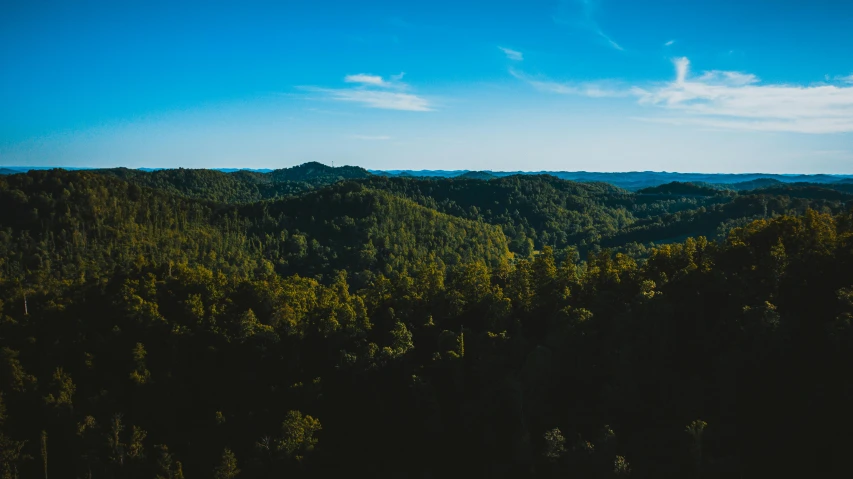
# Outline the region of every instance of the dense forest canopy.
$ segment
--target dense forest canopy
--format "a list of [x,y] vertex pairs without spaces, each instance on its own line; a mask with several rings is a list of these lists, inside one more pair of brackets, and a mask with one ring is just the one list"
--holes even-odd
[[724,187],[697,182],[660,184],[634,192],[602,182],[575,182],[548,175],[469,174],[459,178],[384,176],[351,167],[332,169],[313,163],[271,172],[192,170],[35,171],[0,176],[0,478],[53,478],[486,477],[699,478],[849,475],[846,453],[853,447],[853,377],[853,192],[848,184],[792,184],[754,179]]

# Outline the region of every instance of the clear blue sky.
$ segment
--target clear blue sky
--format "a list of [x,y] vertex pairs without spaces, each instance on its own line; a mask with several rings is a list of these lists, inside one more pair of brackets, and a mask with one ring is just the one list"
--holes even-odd
[[216,2],[172,1],[48,2],[6,2],[0,9],[0,165],[277,168],[312,161],[383,169],[447,169],[853,173],[853,3],[836,0],[705,0],[349,1]]

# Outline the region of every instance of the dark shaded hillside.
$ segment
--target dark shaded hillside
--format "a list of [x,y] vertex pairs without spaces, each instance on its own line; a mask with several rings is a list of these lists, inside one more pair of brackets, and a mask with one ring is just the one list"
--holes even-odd
[[120,168],[103,170],[93,170],[98,173],[110,175],[140,186],[154,188],[173,194],[214,201],[231,203],[250,202],[285,194],[302,192],[305,188],[297,184],[286,184],[274,189],[264,174],[247,172],[225,173],[217,170],[199,169],[169,169],[150,171],[145,171]]
[[364,178],[371,175],[361,168],[347,166],[334,168],[313,162],[289,168],[276,170],[265,173],[241,170],[226,173],[218,170],[198,169],[168,169],[148,171],[119,168],[93,171],[103,174],[111,175],[141,186],[154,188],[189,197],[229,203],[246,203],[295,195],[347,179]]
[[[617,248],[629,243],[666,243],[680,241],[688,237],[704,236],[711,238],[725,236],[732,227],[742,226],[758,219],[764,219],[782,215],[803,215],[809,208],[830,213],[839,213],[853,205],[846,205],[831,194],[831,199],[809,194],[802,196],[752,194],[733,198],[730,202],[722,203],[639,220],[616,234],[600,242],[601,247]],[[791,192],[785,190],[779,192]]]
[[649,195],[668,195],[691,196],[710,196],[727,195],[725,191],[709,185],[692,183],[671,182],[660,186],[645,188],[638,190],[636,194]]
[[490,173],[481,171],[471,171],[462,174],[456,177],[460,179],[469,179],[490,180],[496,178],[496,176]]
[[[207,170],[160,170],[148,172],[124,169],[102,170],[97,172],[122,178],[135,184],[189,197],[228,203],[250,203],[261,200],[292,197],[336,183],[350,176],[370,187],[408,198],[421,205],[449,215],[499,226],[507,237],[511,251],[522,257],[529,257],[547,244],[559,250],[575,245],[583,253],[603,245],[614,247],[630,246],[630,250],[641,253],[648,244],[674,241],[690,233],[711,235],[725,232],[728,227],[756,218],[755,213],[738,217],[739,208],[730,208],[709,217],[703,210],[731,202],[738,194],[719,185],[676,182],[641,190],[636,195],[604,183],[581,183],[563,180],[550,176],[518,175],[485,181],[468,178],[387,178],[380,176],[364,177],[365,171],[348,167],[332,168],[314,163],[277,171],[278,178],[290,178],[294,180],[275,180],[271,173],[240,171],[229,173]],[[796,183],[782,184],[741,194],[760,194],[768,198],[784,196],[815,201],[815,207],[827,207],[837,212],[853,192],[853,186],[843,184],[821,185]],[[720,221],[694,229],[698,217],[706,218],[705,222]]]
[[[337,269],[386,273],[431,256],[448,264],[479,260],[495,265],[507,259],[506,239],[496,227],[441,214],[389,194],[346,183],[296,198],[253,204],[241,207],[189,198],[131,184],[105,174],[52,170],[0,178],[0,223],[5,229],[0,235],[9,258],[18,258],[19,274],[26,274],[26,270],[39,269],[46,263],[60,264],[76,257],[87,275],[113,274],[115,270],[136,262],[160,266],[197,261],[208,265],[241,264],[241,273],[270,264],[283,274],[328,275]],[[59,279],[68,277],[63,270],[50,271]],[[192,178],[204,177],[199,171],[189,170]],[[221,173],[210,176],[221,179]]]
[[310,162],[289,168],[274,170],[266,174],[274,181],[296,181],[312,183],[312,184],[323,183],[329,184],[340,180],[347,179],[365,178],[373,175],[363,168],[352,166],[330,167],[317,162]]
[[[734,174],[720,173],[687,173],[644,171],[628,172],[550,171],[484,171],[486,173],[499,177],[518,175],[551,175],[565,180],[583,182],[604,182],[633,191],[644,188],[652,187],[674,182],[704,183],[724,186],[755,181],[761,182],[768,179],[786,183],[808,182],[822,184],[832,183],[851,179],[851,175],[792,175],[757,173]],[[442,177],[446,178],[457,177],[468,172],[464,170],[394,170],[393,174],[400,175],[404,174],[416,177]]]
[[486,181],[462,178],[444,179],[413,179],[376,177],[364,180],[364,184],[410,198],[420,204],[448,214],[501,226],[511,243],[510,250],[528,257],[534,249],[546,244],[561,248],[571,244],[586,244],[594,242],[601,236],[613,233],[634,221],[629,211],[632,200],[629,193],[607,184],[584,184],[565,181],[545,175],[539,176],[513,176]]
[[727,185],[732,188],[739,191],[743,191],[774,186],[778,186],[782,184],[782,182],[778,180],[770,178],[761,178],[753,180],[735,183]]
[[470,221],[437,212],[400,197],[355,183],[345,182],[294,198],[253,204],[240,208],[240,216],[255,219],[249,230],[254,237],[272,239],[272,244],[264,244],[263,248],[269,258],[289,265],[288,270],[311,274],[340,269],[381,271],[386,272],[424,261],[430,257],[450,265],[478,260],[494,266],[509,259],[506,240],[500,229],[486,223]]
[[[646,261],[604,251],[559,259],[547,245],[532,258],[506,262],[506,243],[497,227],[443,214],[362,182],[344,182],[293,198],[235,206],[192,199],[89,172],[46,171],[0,178],[0,472],[5,476],[103,479],[200,477],[254,479],[279,477],[616,478],[844,477],[849,467],[845,454],[851,447],[853,381],[842,366],[853,360],[853,218],[849,209],[835,216],[804,208],[835,209],[837,201],[747,194],[712,207],[681,211],[663,225],[690,226],[689,236],[722,218],[767,216],[732,229],[722,242],[695,238],[649,250]],[[472,185],[502,184],[488,201],[506,194],[533,218],[545,214],[540,205],[612,208],[644,198],[607,186],[509,178],[393,185],[407,193],[447,187],[447,196],[490,193]]]
[[[52,170],[0,177],[0,478],[112,479],[201,477],[251,479],[278,477],[616,478],[847,477],[852,423],[853,380],[843,367],[853,361],[853,204],[845,192],[813,185],[778,185],[742,194],[731,191],[711,196],[672,194],[636,194],[602,183],[582,184],[542,175],[484,180],[379,178],[340,181],[299,195],[233,205],[189,196],[241,198],[243,186],[265,181],[263,174],[240,172],[227,175],[188,170],[140,177],[164,182],[160,190],[106,173]],[[502,229],[512,234],[516,248],[527,253],[511,256]],[[672,243],[642,249],[651,242]]]

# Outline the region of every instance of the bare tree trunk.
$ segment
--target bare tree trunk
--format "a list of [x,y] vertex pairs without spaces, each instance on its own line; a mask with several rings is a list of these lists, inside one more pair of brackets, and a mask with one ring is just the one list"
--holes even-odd
[[44,479],[48,479],[48,461],[47,438],[47,433],[43,430],[41,434],[41,453],[43,461],[44,471]]

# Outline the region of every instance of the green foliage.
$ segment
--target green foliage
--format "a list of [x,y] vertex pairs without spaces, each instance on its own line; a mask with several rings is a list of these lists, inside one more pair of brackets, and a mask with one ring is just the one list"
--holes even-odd
[[212,478],[217,479],[232,479],[237,478],[241,471],[238,467],[236,457],[230,449],[225,448],[219,465],[214,469]]
[[305,455],[313,451],[318,441],[314,436],[318,432],[322,429],[320,421],[308,415],[303,416],[301,412],[297,411],[288,411],[281,429],[281,436],[276,442],[276,449],[284,454],[288,457],[301,461]]
[[[842,453],[851,447],[853,383],[843,369],[853,358],[853,223],[842,190],[817,191],[809,187],[700,195],[680,192],[636,194],[601,184],[579,184],[545,176],[437,180],[375,177],[312,166],[277,174],[170,171],[161,173],[40,171],[0,179],[0,477],[43,477],[50,435],[50,477],[134,478],[231,477],[475,477],[686,477],[692,469],[697,477],[840,476],[847,472]],[[293,197],[274,189],[293,180],[313,185]]]
[[73,396],[76,390],[76,387],[72,380],[71,376],[60,367],[56,369],[52,377],[51,387],[51,391],[44,399],[46,404],[55,408],[70,411],[73,407]]
[[157,460],[155,467],[155,474],[154,479],[184,479],[182,464],[178,461],[175,461],[167,446],[163,445],[159,445],[155,447],[158,453]]

